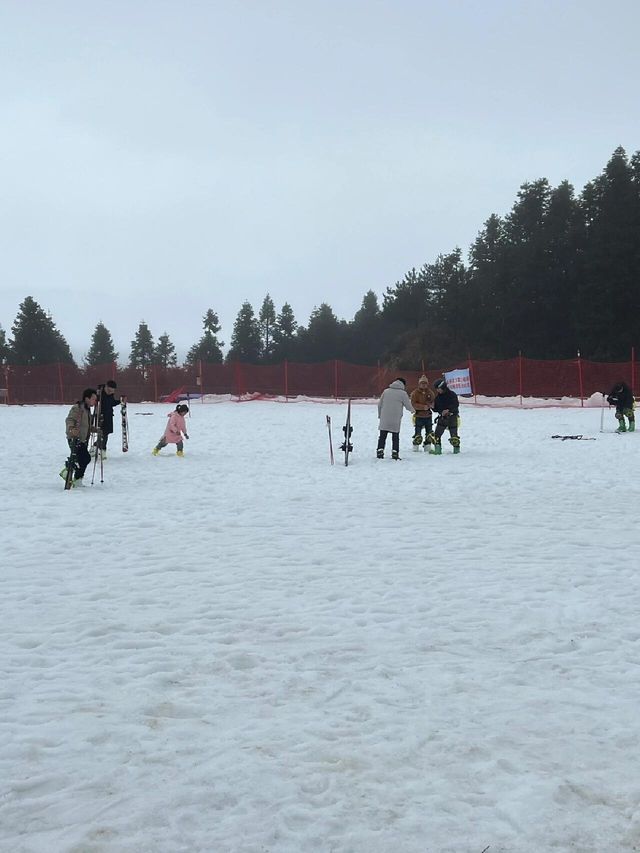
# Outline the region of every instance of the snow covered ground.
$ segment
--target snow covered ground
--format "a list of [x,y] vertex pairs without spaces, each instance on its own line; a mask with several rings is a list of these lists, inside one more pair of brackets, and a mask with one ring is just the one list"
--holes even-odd
[[[332,415],[336,446],[346,407],[329,403],[194,403],[184,460],[167,448],[158,459],[149,454],[172,406],[130,405],[131,452],[120,453],[118,424],[103,483],[65,493],[58,472],[66,455],[63,427],[67,407],[2,407],[0,629],[0,849],[4,853],[446,853],[615,853],[640,849],[640,776],[637,757],[640,698],[640,592],[637,476],[640,434],[617,436],[610,411],[600,432],[600,409],[463,409],[462,454],[454,457],[446,443],[442,458],[411,452],[409,418],[401,433],[402,462],[375,460],[376,406],[354,406],[353,464],[330,466],[325,414]],[[559,441],[553,434],[582,435],[595,441]]]

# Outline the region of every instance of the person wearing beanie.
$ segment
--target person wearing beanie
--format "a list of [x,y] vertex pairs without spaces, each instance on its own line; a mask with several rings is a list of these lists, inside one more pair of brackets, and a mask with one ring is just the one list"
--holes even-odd
[[152,451],[153,456],[157,456],[162,448],[170,444],[175,444],[177,448],[177,457],[184,457],[183,443],[183,439],[190,439],[186,429],[185,416],[189,411],[187,404],[178,404],[175,410],[167,416],[169,420],[163,436],[160,439]]
[[377,458],[384,459],[384,451],[388,432],[392,433],[392,459],[399,460],[399,434],[404,408],[413,414],[415,410],[406,391],[406,382],[402,377],[398,377],[382,392],[378,404],[379,426],[379,436],[377,448]]
[[459,402],[456,393],[449,388],[445,379],[441,378],[434,383],[434,387],[436,394],[433,409],[439,415],[436,425],[433,448],[431,452],[438,456],[442,454],[441,439],[444,432],[448,428],[450,435],[449,441],[453,447],[453,452],[457,454],[460,450],[460,440],[458,433]]
[[418,451],[423,443],[422,430],[424,429],[425,433],[424,438],[424,450],[427,451],[434,441],[435,437],[432,431],[432,409],[435,397],[435,393],[431,387],[427,376],[423,374],[418,381],[418,387],[411,393],[410,398],[413,407],[416,413],[414,417],[414,429],[413,444],[414,450]]

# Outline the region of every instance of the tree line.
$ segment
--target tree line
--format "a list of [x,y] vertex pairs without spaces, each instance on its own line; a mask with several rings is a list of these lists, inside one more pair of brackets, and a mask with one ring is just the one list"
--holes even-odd
[[[288,301],[278,312],[268,292],[257,313],[248,301],[243,302],[235,321],[225,358],[218,315],[210,308],[202,319],[203,335],[191,346],[184,363],[236,361],[273,364],[284,360],[312,362],[338,358],[356,363],[415,368],[425,362],[441,365],[462,360],[471,352],[475,358],[491,359],[510,358],[521,352],[529,358],[565,359],[581,354],[595,360],[627,360],[632,346],[640,343],[640,150],[629,158],[622,147],[616,149],[601,174],[587,184],[578,196],[567,180],[554,187],[544,178],[522,184],[510,212],[504,216],[489,215],[464,260],[460,247],[404,274],[404,278],[386,289],[381,303],[373,290],[369,290],[351,321],[339,320],[327,302],[313,310],[306,326],[298,324]],[[8,339],[0,326],[0,359],[5,363],[26,365],[74,361],[69,346],[51,318],[30,296],[22,303]],[[166,331],[156,340],[143,320],[131,342],[128,366],[144,368],[151,364],[177,366],[176,350]],[[87,367],[119,361],[109,329],[101,322],[97,323],[84,361]]]

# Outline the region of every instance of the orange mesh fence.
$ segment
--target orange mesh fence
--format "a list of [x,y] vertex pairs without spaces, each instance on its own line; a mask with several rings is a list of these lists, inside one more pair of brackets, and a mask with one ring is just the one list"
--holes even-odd
[[[415,388],[422,372],[354,364],[333,360],[312,364],[286,362],[273,365],[255,365],[236,362],[227,364],[201,364],[191,367],[169,368],[153,365],[143,369],[121,368],[111,365],[82,369],[69,364],[30,366],[7,366],[0,371],[1,399],[18,404],[51,403],[70,403],[80,398],[84,388],[93,387],[112,379],[118,383],[118,391],[133,402],[158,402],[172,394],[245,396],[252,395],[287,397],[350,398],[376,398],[398,375],[406,379],[408,390]],[[490,397],[586,398],[599,391],[607,391],[617,382],[624,380],[635,390],[637,367],[635,362],[601,363],[578,359],[560,361],[536,360],[519,357],[511,360],[472,361],[450,365],[446,369],[469,368],[474,394]],[[428,370],[427,374],[432,383],[443,374],[441,370]]]

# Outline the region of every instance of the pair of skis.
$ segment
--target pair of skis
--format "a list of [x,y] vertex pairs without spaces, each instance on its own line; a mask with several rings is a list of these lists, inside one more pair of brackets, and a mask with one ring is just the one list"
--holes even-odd
[[[353,429],[351,425],[351,399],[348,403],[346,423],[342,429],[344,436],[344,440],[339,449],[344,453],[344,464],[348,467],[350,454],[353,450],[353,446],[351,442],[351,437]],[[334,458],[331,428],[331,420],[330,416],[326,416],[329,439],[330,455],[330,459],[332,466],[334,463]]]

